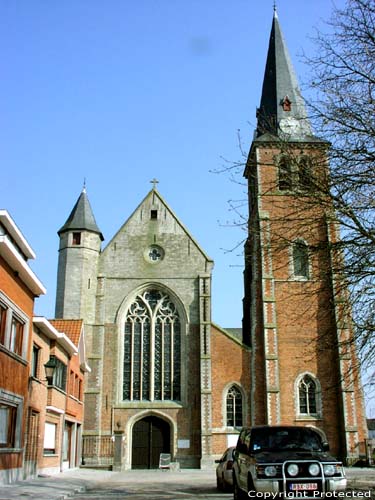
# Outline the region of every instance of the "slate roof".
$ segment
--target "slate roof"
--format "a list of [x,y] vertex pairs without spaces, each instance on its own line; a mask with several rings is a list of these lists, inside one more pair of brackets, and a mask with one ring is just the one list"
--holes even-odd
[[228,332],[228,333],[242,342],[242,328],[224,328],[224,330]]
[[59,237],[63,233],[68,231],[81,230],[85,230],[93,232],[98,234],[103,242],[104,238],[100,230],[97,225],[89,200],[86,193],[86,189],[84,187],[81,193],[68,218],[65,223],[58,232]]
[[[289,54],[284,38],[281,31],[277,14],[275,9],[272,24],[261,98],[260,106],[257,112],[258,124],[256,134],[257,138],[269,131],[272,135],[279,135],[280,129],[279,130],[280,121],[286,118],[295,120],[292,134],[296,140],[301,137],[311,137],[313,135],[306,111],[305,104],[300,91],[299,85]],[[282,106],[286,96],[291,103],[289,112]]]
[[55,329],[62,333],[65,333],[70,340],[78,347],[83,325],[83,320],[81,319],[77,320],[73,319],[53,319],[48,321],[53,325]]

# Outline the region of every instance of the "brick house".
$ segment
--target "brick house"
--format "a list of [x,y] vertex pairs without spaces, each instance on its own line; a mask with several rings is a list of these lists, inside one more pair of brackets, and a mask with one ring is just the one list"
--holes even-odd
[[23,478],[23,461],[26,429],[30,363],[31,357],[34,301],[36,297],[45,294],[46,290],[29,266],[28,259],[35,259],[35,254],[14,221],[6,210],[0,210],[0,368],[0,483],[7,483]]
[[84,318],[87,356],[92,372],[88,374],[85,397],[84,442],[90,443],[87,463],[111,464],[111,457],[99,449],[116,434],[122,434],[121,468],[152,468],[158,466],[160,453],[167,453],[183,467],[207,467],[235,440],[239,429],[244,424],[282,424],[313,425],[326,433],[334,453],[347,462],[353,462],[364,453],[364,443],[367,435],[360,379],[356,369],[355,349],[342,350],[342,340],[351,338],[350,309],[343,308],[344,296],[338,294],[336,275],[332,277],[336,256],[327,250],[338,237],[337,227],[333,224],[331,208],[306,207],[310,168],[315,165],[314,176],[326,176],[328,143],[313,135],[276,13],[273,19],[257,127],[245,171],[249,189],[249,233],[245,248],[243,329],[218,327],[211,322],[211,287],[213,263],[154,186],[106,246],[102,248],[103,236],[97,224],[84,188],[65,223],[58,232],[60,242],[55,317],[67,319]]
[[91,370],[86,361],[85,347],[84,326],[82,320],[50,320],[50,322],[58,331],[62,333],[68,338],[75,348],[74,352],[70,357],[67,366],[66,403],[65,410],[62,469],[78,467],[81,463],[82,430],[84,415],[84,378],[86,373],[90,373]]
[[[48,320],[43,317],[33,317],[33,341],[29,388],[28,419],[25,453],[24,476],[29,477],[41,473],[50,474],[79,466],[81,462],[81,441],[83,417],[83,393],[84,375],[89,369],[85,361],[83,320],[61,321]],[[52,376],[47,379],[45,365],[49,362],[53,368]]]

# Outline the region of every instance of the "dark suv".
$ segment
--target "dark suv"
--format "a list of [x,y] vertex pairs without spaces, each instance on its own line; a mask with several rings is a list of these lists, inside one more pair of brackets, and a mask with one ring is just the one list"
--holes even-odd
[[346,480],[343,465],[327,453],[329,447],[322,434],[311,427],[293,426],[261,426],[250,428],[242,428],[234,454],[233,475],[234,499],[239,500],[261,496],[255,492],[268,493],[265,498],[274,498],[278,495],[288,498],[292,497],[301,498],[321,498],[327,492],[342,491],[346,490]]

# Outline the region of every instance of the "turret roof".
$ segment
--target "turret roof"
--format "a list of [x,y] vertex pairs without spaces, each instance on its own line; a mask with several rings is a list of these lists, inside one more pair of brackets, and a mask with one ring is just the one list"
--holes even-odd
[[97,225],[90,203],[88,199],[85,186],[81,193],[68,218],[65,223],[58,232],[59,236],[60,235],[65,232],[75,230],[84,230],[93,232],[98,234],[103,242],[104,238],[100,230]]

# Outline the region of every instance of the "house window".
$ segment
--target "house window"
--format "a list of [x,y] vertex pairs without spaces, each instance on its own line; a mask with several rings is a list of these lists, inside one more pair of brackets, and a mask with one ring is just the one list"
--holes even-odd
[[0,448],[14,448],[15,446],[16,423],[17,415],[17,407],[1,403],[0,404]]
[[309,279],[309,260],[308,247],[305,242],[301,241],[296,241],[293,245],[293,272],[295,277]]
[[51,455],[56,453],[56,444],[57,424],[46,422],[45,425],[44,444],[44,448],[43,453],[46,455]]
[[54,356],[50,356],[50,358],[54,358],[55,360],[55,367],[53,375],[52,384],[54,386],[64,391],[66,390],[67,368],[65,364],[57,358]]
[[10,350],[19,355],[22,356],[23,341],[24,329],[24,323],[19,320],[18,318],[13,315],[11,325],[9,344],[9,350]]
[[35,344],[33,344],[32,357],[31,361],[30,376],[35,377],[33,378],[38,378],[38,370],[40,351],[40,347]]
[[5,335],[6,329],[7,311],[7,307],[0,303],[0,344],[5,345]]
[[23,398],[16,394],[4,390],[0,388],[0,448],[20,448],[21,442],[21,437],[23,410]]
[[2,345],[8,350],[20,356],[24,357],[26,353],[27,338],[29,320],[28,316],[11,301],[0,291],[0,344]]
[[317,415],[317,385],[314,379],[309,375],[305,375],[300,382],[298,386],[299,409],[299,413],[305,415]]
[[280,158],[278,166],[278,182],[279,190],[292,190],[292,171],[290,158],[284,156]]
[[243,406],[242,395],[240,391],[236,386],[232,386],[228,391],[226,399],[226,423],[227,427],[242,427],[243,423]]
[[152,401],[173,400],[179,401],[181,397],[181,326],[179,314],[175,305],[167,294],[159,290],[151,289],[137,296],[129,308],[126,315],[124,337],[123,380],[123,400],[148,400]]
[[80,245],[81,243],[81,232],[73,232],[72,237],[72,245]]

